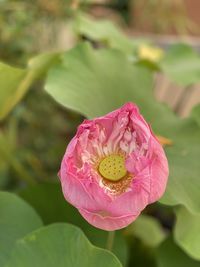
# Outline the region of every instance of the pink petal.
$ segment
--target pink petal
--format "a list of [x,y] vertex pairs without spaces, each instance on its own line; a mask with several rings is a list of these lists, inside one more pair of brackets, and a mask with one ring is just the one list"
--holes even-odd
[[125,227],[134,221],[139,215],[140,214],[134,215],[127,215],[118,217],[104,216],[101,215],[101,211],[97,212],[90,212],[86,210],[82,209],[79,209],[79,211],[86,221],[96,227],[107,231],[112,231],[120,229]]

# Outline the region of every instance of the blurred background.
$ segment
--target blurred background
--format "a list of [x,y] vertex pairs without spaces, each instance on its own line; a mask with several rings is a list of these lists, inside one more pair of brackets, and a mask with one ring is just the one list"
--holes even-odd
[[[147,38],[162,47],[166,48],[169,44],[182,41],[191,44],[195,49],[199,50],[200,18],[199,14],[200,4],[199,0],[111,0],[38,0],[34,1],[10,0],[0,0],[0,58],[4,61],[16,65],[23,66],[31,56],[46,51],[65,50],[73,46],[75,41],[73,35],[70,30],[69,22],[72,18],[75,11],[79,9],[90,14],[97,19],[108,19],[119,25],[126,34],[134,38],[143,37]],[[199,90],[191,88],[192,94],[187,94],[187,103],[177,104],[183,90],[172,84],[168,80],[163,77],[159,78],[159,91],[157,94],[158,99],[166,102],[178,111],[181,116],[186,116],[193,105],[200,101]],[[172,88],[172,92],[176,92],[172,99],[171,95],[171,91],[165,92],[168,87]]]
[[67,21],[71,18],[73,11],[79,8],[91,14],[98,19],[105,18],[113,21],[123,27],[124,31],[133,36],[149,36],[153,37],[164,45],[177,39],[186,40],[195,46],[199,47],[198,39],[200,28],[200,18],[199,14],[200,4],[199,0],[115,0],[111,1],[107,0],[48,0],[25,1],[19,0],[0,0],[0,39],[1,43],[0,50],[0,57],[12,63],[18,62],[23,63],[26,57],[39,52],[55,49],[65,49],[71,46],[73,41],[67,29]]

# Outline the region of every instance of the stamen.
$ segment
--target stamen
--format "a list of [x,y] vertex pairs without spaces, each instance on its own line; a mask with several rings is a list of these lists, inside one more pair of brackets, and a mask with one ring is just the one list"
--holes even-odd
[[128,174],[120,180],[116,182],[111,181],[104,178],[102,178],[101,183],[102,187],[108,192],[113,195],[119,195],[129,190],[130,185],[134,177],[129,174]]

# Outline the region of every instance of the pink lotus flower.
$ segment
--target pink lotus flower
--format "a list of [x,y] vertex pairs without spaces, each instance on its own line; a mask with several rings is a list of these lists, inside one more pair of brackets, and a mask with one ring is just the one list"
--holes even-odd
[[60,177],[63,193],[67,201],[76,207],[82,215],[89,223],[98,228],[110,231],[125,227],[136,219],[141,212],[147,205],[156,201],[162,196],[165,190],[168,176],[168,163],[162,147],[152,132],[149,126],[139,112],[137,106],[131,103],[128,103],[117,110],[106,115],[92,120],[86,120],[79,126],[76,134],[69,144],[61,164]]

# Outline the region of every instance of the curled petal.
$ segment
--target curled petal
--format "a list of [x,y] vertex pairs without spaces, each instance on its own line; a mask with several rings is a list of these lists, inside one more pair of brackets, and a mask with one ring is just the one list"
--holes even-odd
[[153,149],[155,152],[154,158],[151,165],[151,191],[150,196],[149,203],[152,203],[156,201],[161,198],[165,191],[167,183],[169,172],[168,162],[163,149],[160,145],[156,139],[153,143]]
[[82,179],[76,179],[78,178],[71,173],[67,172],[66,173],[66,168],[64,163],[63,162],[64,167],[61,167],[60,176],[61,181],[62,189],[65,199],[77,208],[83,207],[85,209],[89,209],[87,210],[98,208],[105,209],[111,201],[111,200],[110,196],[106,195],[102,188],[96,183],[87,179],[83,176]]

